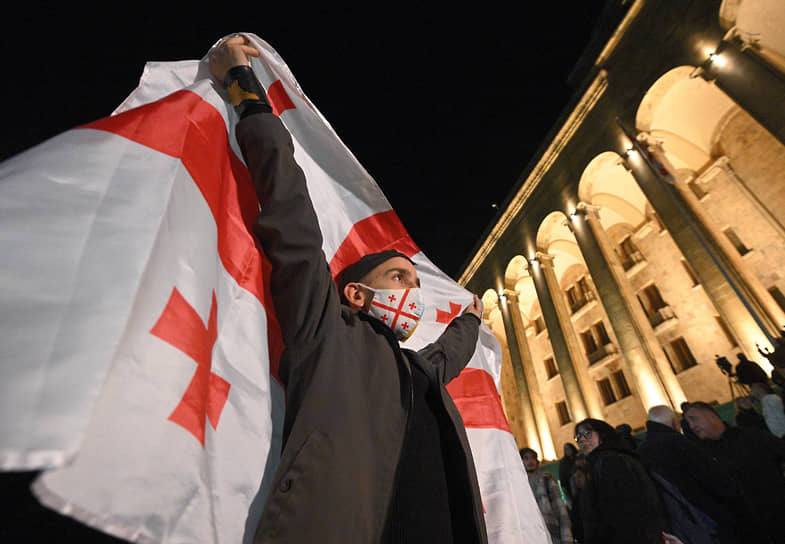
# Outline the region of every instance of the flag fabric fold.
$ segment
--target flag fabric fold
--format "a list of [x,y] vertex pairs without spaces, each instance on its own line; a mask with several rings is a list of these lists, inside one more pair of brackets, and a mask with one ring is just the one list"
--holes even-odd
[[[277,363],[283,348],[269,293],[269,263],[250,231],[259,207],[232,129],[238,120],[202,61],[147,63],[138,88],[107,118],[73,129],[0,164],[0,243],[9,257],[0,271],[0,298],[3,308],[0,420],[0,469],[48,469],[34,484],[36,495],[47,505],[110,534],[138,542],[250,542],[279,457],[285,393],[276,379]],[[261,38],[247,34],[262,56],[250,60],[275,110],[293,136],[296,160],[303,170],[324,238],[323,251],[334,273],[369,251],[394,248],[409,255],[417,264],[428,307],[407,347],[416,349],[435,339],[471,299],[471,295],[440,271],[415,245],[377,185],[305,95],[281,57]],[[468,367],[448,388],[463,416],[474,455],[491,542],[550,542],[499,401],[500,358],[499,344],[483,324],[477,349]]]

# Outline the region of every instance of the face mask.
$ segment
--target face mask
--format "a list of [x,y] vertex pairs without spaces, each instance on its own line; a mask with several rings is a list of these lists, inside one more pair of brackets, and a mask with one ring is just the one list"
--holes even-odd
[[389,326],[398,340],[404,341],[410,337],[417,326],[424,311],[424,306],[421,288],[397,289],[375,289],[360,283],[374,294],[368,313]]

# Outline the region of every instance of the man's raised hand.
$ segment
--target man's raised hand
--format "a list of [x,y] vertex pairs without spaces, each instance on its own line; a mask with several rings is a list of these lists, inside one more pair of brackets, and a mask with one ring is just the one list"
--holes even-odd
[[260,53],[256,48],[251,45],[248,38],[241,35],[237,35],[224,40],[221,42],[210,52],[209,61],[211,73],[218,82],[223,83],[227,71],[233,67],[249,64],[248,57],[259,57]]
[[466,308],[463,313],[470,313],[474,315],[482,322],[483,314],[483,304],[480,298],[475,294],[473,296],[473,300]]

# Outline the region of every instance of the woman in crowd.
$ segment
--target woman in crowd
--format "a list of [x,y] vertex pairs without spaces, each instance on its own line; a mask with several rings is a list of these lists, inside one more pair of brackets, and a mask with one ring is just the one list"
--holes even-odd
[[580,521],[583,535],[582,544],[662,544],[663,534],[671,528],[656,488],[638,457],[609,424],[598,419],[585,419],[576,425],[575,438],[581,450],[587,457],[589,476],[580,496]]

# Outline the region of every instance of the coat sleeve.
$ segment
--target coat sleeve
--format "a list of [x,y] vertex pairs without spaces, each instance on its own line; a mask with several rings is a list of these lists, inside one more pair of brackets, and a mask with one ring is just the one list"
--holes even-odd
[[[277,117],[270,113],[257,113],[243,118],[236,127],[236,135],[251,175],[261,209],[254,226],[254,232],[271,264],[270,285],[274,307],[286,349],[305,349],[324,334],[329,323],[340,318],[340,304],[335,286],[322,250],[322,236],[302,171],[295,161],[291,136]],[[293,358],[285,357],[281,362],[280,377],[286,384]]]
[[464,314],[451,322],[442,334],[434,343],[430,344],[418,352],[423,358],[433,365],[440,383],[446,384],[459,375],[461,371],[468,363],[474,353],[478,339],[480,320],[472,314]]

